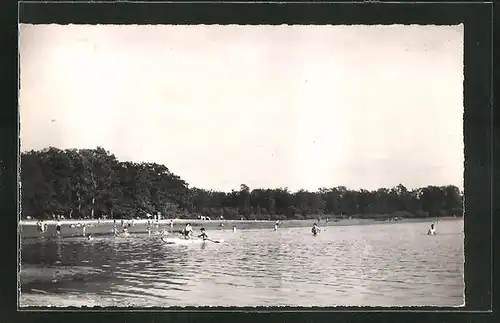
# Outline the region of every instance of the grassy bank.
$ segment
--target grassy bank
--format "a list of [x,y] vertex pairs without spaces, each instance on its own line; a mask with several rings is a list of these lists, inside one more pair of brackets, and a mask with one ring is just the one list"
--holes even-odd
[[[235,226],[237,230],[254,229],[273,229],[276,221],[229,220],[197,220],[175,219],[173,222],[173,230],[182,230],[187,223],[191,223],[195,230],[204,227],[209,231],[220,230],[231,230]],[[86,234],[99,235],[111,235],[113,230],[113,220],[98,221],[96,220],[65,220],[61,222],[61,237],[82,236],[83,232],[82,227],[76,227],[77,224],[85,224],[88,226],[85,230]],[[401,219],[396,222],[387,220],[367,219],[343,219],[327,222],[323,221],[319,222],[320,227],[329,226],[365,225],[376,224],[389,224],[403,222],[426,222],[430,223],[438,221],[452,220],[456,218],[413,218],[409,219]],[[36,225],[36,221],[20,221],[19,226],[20,234],[22,238],[46,237],[52,237],[56,235],[56,225],[57,221],[44,221],[47,226],[47,230],[43,233],[39,233]],[[280,222],[279,228],[308,227],[312,226],[317,220],[285,220]],[[147,220],[134,220],[133,225],[127,226],[127,220],[123,221],[130,233],[144,233],[148,232]],[[162,220],[152,226],[152,232],[159,230],[169,230],[169,226],[170,220]],[[121,220],[117,220],[116,225],[119,231],[121,231]]]

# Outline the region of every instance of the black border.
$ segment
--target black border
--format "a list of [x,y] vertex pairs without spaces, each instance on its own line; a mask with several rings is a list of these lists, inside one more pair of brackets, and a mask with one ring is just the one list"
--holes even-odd
[[[492,4],[474,3],[415,3],[411,4],[393,3],[337,3],[333,4],[307,3],[209,3],[53,3],[21,3],[19,7],[20,22],[27,23],[175,24],[392,24],[433,24],[444,25],[464,23],[465,29],[464,60],[465,64],[464,97],[465,174],[466,290],[466,310],[487,311],[491,309],[492,261],[491,252],[492,248],[491,219],[493,208],[493,155],[493,126],[495,121],[492,117]],[[478,314],[465,313],[463,309],[448,309],[459,312],[450,313],[436,312],[437,308],[404,308],[406,312],[391,312],[384,308],[362,308],[302,309],[279,313],[284,308],[259,308],[259,310],[273,313],[255,313],[255,308],[248,308],[249,313],[238,313],[237,318],[241,320],[253,320],[265,316],[282,321],[298,320],[319,321],[337,320],[346,321],[387,320],[404,321],[410,317],[429,322],[492,321],[492,315],[487,313]],[[2,321],[63,322],[70,320],[124,321],[129,322],[207,319],[219,321],[224,318],[234,320],[231,312],[220,313],[221,308],[187,308],[182,312],[153,312],[150,308],[136,313],[124,308],[120,311],[65,313],[43,312],[18,312]],[[17,105],[17,91],[16,87],[16,102],[1,110],[1,158],[6,170],[2,178],[3,185],[0,199],[3,213],[17,212],[16,166],[18,146],[17,125],[17,109],[9,109]],[[2,286],[9,287],[2,305],[17,308],[16,285],[13,272]],[[17,67],[11,61],[6,64],[13,77],[17,78]],[[8,39],[14,43],[17,53],[17,25]],[[13,246],[4,245],[7,250],[12,250],[8,258],[17,260]],[[10,81],[4,88],[15,89]],[[3,269],[16,267],[3,263]],[[2,316],[12,311],[0,311]]]

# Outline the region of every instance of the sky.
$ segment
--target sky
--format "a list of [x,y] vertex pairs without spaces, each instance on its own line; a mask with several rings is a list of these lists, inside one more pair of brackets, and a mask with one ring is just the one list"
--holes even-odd
[[463,25],[445,26],[392,25],[388,26],[332,26],[144,25],[24,25],[19,26],[20,60],[20,90],[19,95],[21,151],[42,149],[51,146],[63,149],[104,147],[122,161],[162,163],[194,187],[226,191],[237,189],[243,182],[252,189],[286,187],[292,190],[342,186],[354,189],[374,189],[402,184],[410,189],[430,185],[455,185],[463,189]]

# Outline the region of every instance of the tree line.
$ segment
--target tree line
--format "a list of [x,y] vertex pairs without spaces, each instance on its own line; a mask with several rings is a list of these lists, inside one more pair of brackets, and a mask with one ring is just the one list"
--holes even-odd
[[431,186],[410,190],[403,185],[375,190],[352,190],[345,187],[321,188],[314,192],[303,190],[292,192],[287,188],[271,189],[253,189],[242,183],[238,190],[227,192],[190,188],[188,183],[170,171],[166,166],[154,163],[119,162],[113,154],[101,147],[94,149],[72,149],[62,150],[51,147],[43,150],[23,152],[21,156],[21,213],[23,218],[44,219],[51,218],[55,215],[62,215],[66,218],[136,218],[159,212],[165,217],[192,218],[207,216],[211,218],[240,219],[290,219],[354,217],[363,218],[426,217],[462,216],[463,195],[456,186]]

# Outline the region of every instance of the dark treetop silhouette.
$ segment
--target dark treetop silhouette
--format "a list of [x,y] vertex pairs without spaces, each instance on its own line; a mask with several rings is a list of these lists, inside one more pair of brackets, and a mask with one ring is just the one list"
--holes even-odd
[[128,218],[143,217],[148,213],[160,212],[167,217],[192,218],[202,215],[214,217],[222,216],[227,219],[298,219],[323,217],[336,218],[348,216],[364,218],[424,217],[461,216],[463,195],[456,186],[430,186],[408,191],[402,184],[390,189],[382,188],[375,191],[361,190],[350,190],[343,186],[319,189],[315,192],[301,190],[291,193],[287,188],[273,189],[252,189],[242,183],[239,191],[221,192],[192,188],[178,176],[170,172],[166,166],[153,163],[143,163],[121,162],[103,148],[62,150],[51,147],[40,151],[30,151],[21,154],[21,188],[22,218],[48,219],[57,214],[69,218],[99,218],[105,215],[112,218]]

